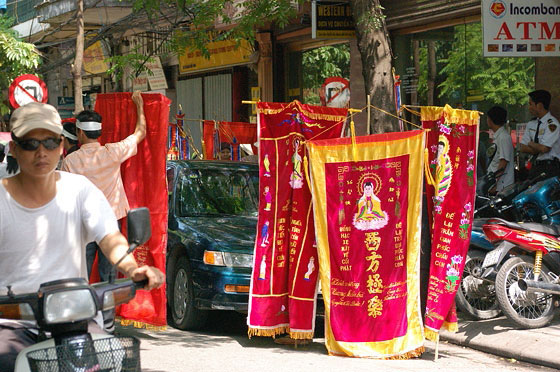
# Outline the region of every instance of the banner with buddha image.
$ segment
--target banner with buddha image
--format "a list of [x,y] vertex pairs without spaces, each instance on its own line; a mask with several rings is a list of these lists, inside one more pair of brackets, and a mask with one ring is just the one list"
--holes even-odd
[[347,109],[305,105],[295,101],[288,103],[257,103],[259,127],[260,200],[257,233],[254,251],[254,260],[250,291],[248,322],[248,336],[274,336],[287,332],[292,339],[312,339],[314,331],[318,269],[318,265],[311,198],[304,162],[306,141],[313,138],[339,138],[343,132]]
[[422,127],[428,130],[425,154],[426,174],[426,192],[431,233],[431,255],[425,316],[426,338],[437,341],[439,331],[442,327],[451,331],[457,331],[457,320],[454,303],[455,296],[460,283],[469,244],[473,216],[476,181],[476,174],[479,115],[477,111],[453,109],[448,104],[444,107],[421,107]]
[[310,141],[307,145],[310,162],[310,173],[322,292],[325,305],[325,335],[327,351],[332,355],[392,359],[404,359],[422,355],[424,339],[420,305],[420,246],[424,132],[418,131],[380,134],[355,138],[355,144],[348,138]]

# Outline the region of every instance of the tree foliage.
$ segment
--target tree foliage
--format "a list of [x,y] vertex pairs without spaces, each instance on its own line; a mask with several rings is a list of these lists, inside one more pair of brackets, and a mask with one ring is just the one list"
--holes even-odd
[[[6,91],[13,79],[22,74],[29,73],[34,73],[38,66],[41,60],[39,53],[33,44],[23,42],[19,40],[15,32],[9,28],[13,23],[12,19],[4,15],[0,15],[0,71],[3,71],[0,75],[0,91]],[[0,114],[4,115],[9,112],[9,108],[6,102],[0,101]]]
[[[304,91],[317,91],[322,85],[326,78],[339,76],[348,79],[350,74],[350,50],[347,43],[330,46],[326,46],[317,48],[304,52],[302,57],[303,85]],[[320,105],[320,99],[316,92],[305,99],[305,103]]]
[[[440,100],[440,104],[449,103],[466,103],[468,96],[482,96],[486,105],[511,105],[522,106],[528,102],[528,93],[534,88],[534,62],[532,58],[489,58],[483,57],[482,33],[480,23],[471,23],[471,24],[455,26],[453,30],[453,40],[447,41],[436,41],[436,50],[437,72],[436,82],[437,88],[437,96]],[[427,48],[420,48],[420,71],[418,91],[420,97],[425,97],[427,90]]]
[[303,82],[304,88],[316,88],[321,86],[326,78],[335,76],[339,76],[348,79],[350,71],[350,51],[347,43],[330,46],[326,46],[310,50],[303,53]]

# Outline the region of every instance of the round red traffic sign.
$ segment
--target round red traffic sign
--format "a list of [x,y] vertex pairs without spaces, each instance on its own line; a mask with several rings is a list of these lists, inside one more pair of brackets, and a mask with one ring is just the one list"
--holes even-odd
[[9,88],[9,100],[12,107],[17,108],[31,102],[36,102],[47,103],[48,99],[48,91],[45,83],[37,76],[30,74],[24,74],[15,78]]

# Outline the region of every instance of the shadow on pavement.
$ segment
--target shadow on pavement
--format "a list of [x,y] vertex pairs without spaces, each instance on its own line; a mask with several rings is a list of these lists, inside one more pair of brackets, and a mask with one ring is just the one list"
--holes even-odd
[[[164,331],[154,331],[126,326],[128,327],[117,326],[115,334],[126,336],[134,336],[149,342],[156,342],[160,345],[181,345],[185,347],[212,347],[234,342],[245,348],[260,348],[277,349],[280,353],[284,350],[289,351],[298,350],[315,353],[326,354],[326,349],[324,345],[324,325],[323,318],[318,317],[316,323],[314,341],[305,345],[282,345],[275,343],[272,337],[259,337],[253,336],[250,340],[247,334],[246,314],[229,311],[212,311],[209,315],[206,328],[198,331],[181,331],[170,326]],[[280,334],[277,338],[287,336]]]

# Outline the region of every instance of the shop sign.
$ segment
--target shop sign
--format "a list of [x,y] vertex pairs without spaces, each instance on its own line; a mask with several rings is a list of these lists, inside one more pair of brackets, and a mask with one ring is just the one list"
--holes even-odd
[[[57,99],[57,105],[59,109],[73,109],[75,104],[75,97],[71,96],[58,96]],[[85,95],[83,98],[83,105],[88,105],[91,103],[89,95]]]
[[104,60],[107,58],[103,49],[103,47],[100,41],[97,41],[86,49],[84,50],[83,59],[83,65],[84,71],[90,74],[101,74],[106,72],[109,68],[109,64]]
[[401,77],[401,89],[407,94],[412,94],[417,93],[418,81],[418,76],[416,73],[415,67],[411,66],[405,68],[405,73],[400,75]]
[[142,71],[137,77],[133,78],[132,82],[133,90],[135,91],[139,91],[143,92],[148,91],[148,77],[146,72]]
[[210,54],[210,58],[206,58],[199,50],[193,51],[187,48],[184,54],[179,57],[179,69],[180,73],[186,73],[195,71],[206,70],[221,67],[245,64],[249,63],[253,49],[249,42],[245,40],[241,40],[239,44],[234,40],[221,40],[208,43],[207,48]]
[[147,79],[151,90],[160,90],[167,89],[168,87],[166,79],[161,63],[159,56],[155,56],[146,63],[146,67],[151,71],[151,74],[147,74]]
[[560,0],[482,0],[483,38],[483,53],[485,57],[529,57],[540,56],[545,57],[560,56]]
[[335,39],[355,38],[355,27],[350,4],[348,2],[334,1],[312,1],[312,38]]

